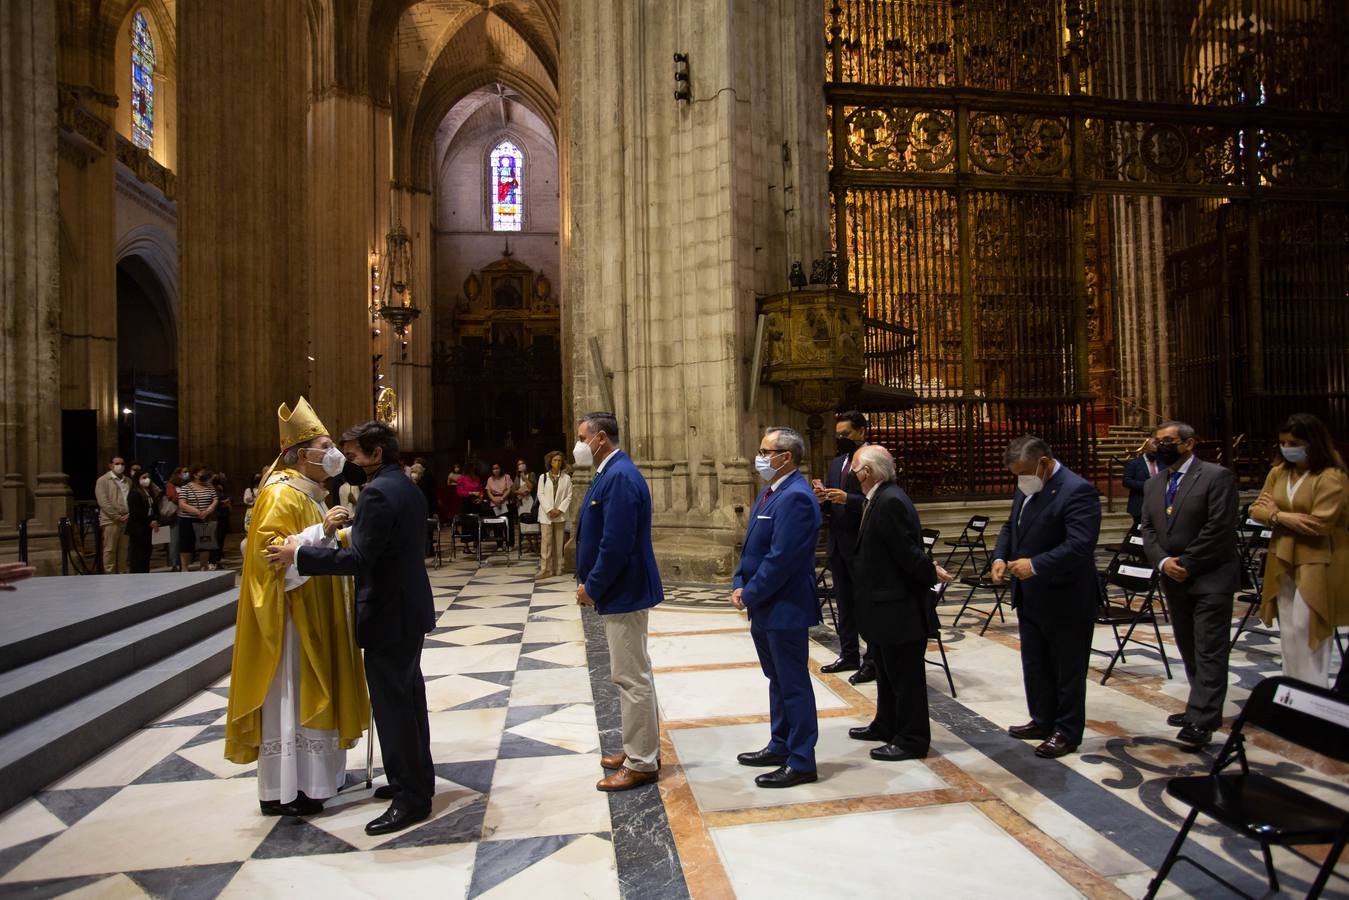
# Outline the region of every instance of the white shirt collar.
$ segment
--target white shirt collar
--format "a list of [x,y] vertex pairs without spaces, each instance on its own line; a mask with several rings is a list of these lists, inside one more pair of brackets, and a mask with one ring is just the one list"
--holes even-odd
[[878,481],[868,490],[865,496],[868,501],[872,500],[882,483]]
[[622,452],[620,448],[615,448],[604,460],[600,462],[596,468],[596,476],[598,476],[609,463],[613,459]]
[[782,476],[777,477],[774,481],[769,484],[769,490],[774,492],[788,480],[789,480],[792,475],[800,470],[793,470],[792,472]]
[[1196,458],[1192,453],[1180,467],[1177,472],[1183,476],[1188,473],[1188,471],[1193,463],[1195,462]]

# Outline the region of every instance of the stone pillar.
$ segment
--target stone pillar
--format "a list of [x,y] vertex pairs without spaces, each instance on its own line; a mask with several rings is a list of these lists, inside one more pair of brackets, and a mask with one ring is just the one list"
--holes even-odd
[[411,325],[406,336],[400,339],[387,323],[382,327],[385,350],[383,371],[388,373],[399,399],[399,420],[397,424],[401,446],[410,451],[430,453],[434,449],[433,428],[434,405],[431,390],[430,364],[434,309],[431,274],[433,194],[428,189],[401,187],[394,190],[395,222],[401,221],[411,235],[414,276],[412,285],[414,305],[421,309],[421,315]]
[[[179,333],[181,457],[225,469],[236,484],[271,461],[277,453],[276,407],[309,389],[309,238],[306,65],[310,59],[304,3],[299,0],[272,0],[254,4],[192,3],[179,7],[179,234],[182,311]],[[319,408],[319,414],[330,420],[333,412]]]
[[[45,0],[13,0],[0,5],[0,235],[0,298],[0,376],[6,389],[0,393],[0,472],[4,472],[4,489],[0,496],[0,528],[10,535],[19,520],[30,516],[30,557],[48,574],[58,562],[55,527],[68,508],[70,491],[61,472],[60,319],[58,236],[57,10]],[[12,558],[13,543],[0,543],[0,557]]]
[[373,410],[370,361],[371,331],[369,284],[369,252],[379,247],[373,236],[376,200],[374,141],[375,112],[368,97],[332,88],[314,98],[309,110],[309,234],[310,288],[309,399],[328,427],[339,434],[351,425],[371,419]]
[[[784,289],[790,261],[821,256],[827,248],[826,139],[823,93],[824,5],[793,0],[696,0],[683,4],[616,4],[583,0],[563,7],[563,292],[572,406],[577,413],[605,405],[605,395],[587,340],[598,338],[604,369],[613,372],[613,395],[625,449],[639,461],[670,461],[670,491],[660,490],[655,516],[657,555],[666,574],[688,579],[730,578],[742,522],[733,509],[743,501],[745,473],[717,466],[716,460],[743,459],[763,426],[801,421],[781,405],[771,389],[762,390],[755,410],[745,410],[757,296]],[[674,53],[688,53],[691,100],[675,100]]]

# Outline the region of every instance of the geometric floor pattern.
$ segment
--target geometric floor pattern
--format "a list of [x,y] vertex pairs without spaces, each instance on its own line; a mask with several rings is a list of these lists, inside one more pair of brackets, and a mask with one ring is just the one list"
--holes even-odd
[[[371,839],[362,826],[385,808],[365,786],[366,744],[348,752],[348,785],[321,814],[304,820],[260,817],[253,769],[222,758],[226,679],[0,817],[0,897],[513,897],[680,898],[761,897],[1140,897],[1183,815],[1163,793],[1166,778],[1207,768],[1213,754],[1183,752],[1164,717],[1183,708],[1187,686],[1167,626],[1163,630],[1175,678],[1167,680],[1156,652],[1134,649],[1102,687],[1105,656],[1096,657],[1088,690],[1088,730],[1079,754],[1043,761],[1004,729],[1025,719],[1014,614],[980,634],[977,618],[951,628],[957,605],[942,606],[943,633],[958,696],[953,699],[941,670],[928,669],[934,747],[927,760],[877,764],[846,730],[871,719],[876,691],[818,671],[837,645],[827,626],[817,629],[809,652],[820,723],[819,782],[788,791],[759,790],[734,755],[767,742],[767,695],[744,617],[726,605],[724,588],[675,584],[650,618],[650,644],[662,717],[662,775],[657,785],[612,796],[595,791],[601,753],[618,747],[618,711],[598,620],[575,606],[571,577],[534,581],[535,561],[450,562],[430,571],[439,621],[423,652],[437,782],[432,819],[406,832]],[[1259,736],[1250,755],[1255,767],[1278,771],[1332,802],[1349,803],[1349,773]],[[1199,860],[1254,894],[1263,892],[1261,857],[1217,828],[1201,825],[1191,834]],[[1232,659],[1229,716],[1261,678],[1278,670],[1277,636],[1244,635]],[[1179,866],[1162,896],[1226,896],[1226,892]],[[1314,866],[1276,850],[1285,893],[1305,895]],[[1332,880],[1325,896],[1349,896],[1349,880]],[[1101,629],[1094,646],[1110,647],[1109,629]],[[373,782],[384,783],[376,747]]]

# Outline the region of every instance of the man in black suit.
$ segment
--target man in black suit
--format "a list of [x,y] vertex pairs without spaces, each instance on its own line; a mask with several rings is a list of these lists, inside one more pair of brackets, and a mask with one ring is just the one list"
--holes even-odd
[[1183,422],[1169,421],[1161,423],[1154,434],[1159,462],[1165,466],[1161,475],[1147,482],[1142,513],[1142,533],[1145,554],[1160,573],[1175,639],[1182,657],[1190,687],[1186,711],[1168,718],[1168,724],[1181,727],[1177,740],[1187,748],[1197,750],[1207,746],[1222,721],[1222,710],[1228,684],[1229,633],[1232,619],[1234,594],[1240,587],[1240,567],[1236,535],[1238,495],[1233,471],[1195,457],[1195,429]]
[[1159,465],[1156,459],[1155,448],[1152,438],[1149,438],[1145,445],[1143,453],[1126,461],[1123,472],[1123,483],[1128,492],[1127,510],[1136,525],[1141,522],[1145,484],[1159,472]]
[[379,835],[401,830],[429,817],[434,786],[425,685],[420,665],[424,636],[435,627],[435,611],[422,553],[427,514],[425,497],[403,470],[397,438],[393,429],[381,422],[369,422],[351,429],[342,436],[343,450],[349,462],[344,473],[354,484],[366,475],[357,514],[342,548],[286,545],[266,548],[274,564],[288,566],[293,559],[301,575],[354,575],[356,586],[356,641],[365,651],[365,669],[388,785],[379,789],[375,796],[393,801],[387,811],[366,825],[366,834]]
[[834,673],[857,670],[848,680],[854,684],[875,681],[876,668],[869,642],[865,656],[861,655],[854,599],[854,580],[851,571],[864,499],[862,490],[851,464],[852,457],[867,441],[867,419],[862,413],[853,410],[837,414],[835,428],[838,454],[831,462],[824,482],[815,479],[812,486],[828,525],[828,554],[837,612],[837,628],[841,654],[834,662],[821,666],[821,672]]
[[1028,434],[1010,442],[1003,460],[1017,480],[1011,512],[997,539],[991,576],[996,585],[1013,578],[1012,604],[1018,615],[1024,685],[1031,721],[1008,729],[1012,737],[1041,740],[1035,755],[1053,759],[1077,750],[1085,727],[1086,679],[1099,586],[1093,557],[1102,521],[1098,490],[1056,460],[1047,442]]
[[925,655],[928,638],[937,632],[938,624],[931,589],[938,576],[923,547],[920,520],[907,494],[894,482],[895,466],[891,453],[876,444],[857,449],[851,464],[866,498],[852,570],[859,627],[875,657],[878,691],[875,717],[869,725],[849,729],[851,738],[883,743],[869,752],[873,759],[887,761],[924,758],[930,745]]

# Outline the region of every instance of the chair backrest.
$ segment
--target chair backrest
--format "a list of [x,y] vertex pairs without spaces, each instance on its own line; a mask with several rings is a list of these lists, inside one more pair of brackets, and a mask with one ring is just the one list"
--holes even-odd
[[1341,762],[1349,762],[1349,699],[1326,688],[1283,676],[1274,676],[1261,681],[1252,692],[1233,727],[1234,733],[1247,724],[1252,724],[1279,737]]
[[922,541],[924,549],[929,558],[931,558],[936,543],[940,535],[940,531],[936,529],[930,529],[924,528],[922,531]]
[[989,523],[989,517],[982,515],[975,515],[970,518],[965,528],[966,533],[972,531],[976,535],[982,535],[986,529]]
[[479,526],[479,515],[472,513],[460,513],[456,520],[456,530],[461,534],[470,534],[476,537]]
[[1131,525],[1121,541],[1120,548],[1121,553],[1126,554],[1137,559],[1145,558],[1144,541],[1141,531],[1141,523],[1136,523]]
[[1153,590],[1157,570],[1149,566],[1141,565],[1124,558],[1118,558],[1112,561],[1106,573],[1106,582],[1121,588],[1131,595],[1148,594]]

